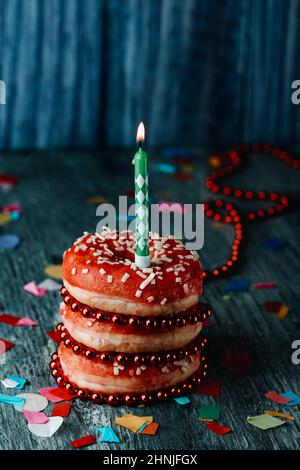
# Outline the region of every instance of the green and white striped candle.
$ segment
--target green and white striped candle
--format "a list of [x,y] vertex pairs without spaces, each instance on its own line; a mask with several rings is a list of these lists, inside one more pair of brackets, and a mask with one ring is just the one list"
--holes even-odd
[[140,122],[137,133],[137,142],[139,145],[139,149],[134,156],[135,174],[135,220],[136,224],[135,228],[136,236],[136,240],[135,263],[138,268],[146,268],[150,266],[149,241],[149,218],[148,209],[149,205],[148,188],[148,155],[142,148],[142,144],[145,139],[145,132],[144,123]]

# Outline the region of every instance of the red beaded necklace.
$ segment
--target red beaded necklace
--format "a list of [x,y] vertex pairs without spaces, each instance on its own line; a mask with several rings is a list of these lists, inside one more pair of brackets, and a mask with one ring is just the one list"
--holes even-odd
[[211,270],[205,270],[203,273],[204,280],[225,274],[236,264],[239,259],[239,253],[240,247],[243,237],[243,227],[242,218],[246,218],[250,221],[274,216],[281,213],[289,207],[289,201],[288,196],[273,192],[269,193],[263,190],[257,191],[240,189],[221,185],[220,181],[224,176],[232,173],[241,166],[243,161],[241,157],[243,154],[254,153],[261,153],[268,154],[280,160],[287,165],[298,170],[300,166],[300,160],[293,158],[287,151],[276,148],[268,144],[263,145],[257,144],[244,144],[228,152],[220,154],[216,156],[221,163],[218,169],[212,172],[206,179],[206,188],[217,194],[222,194],[238,200],[244,199],[249,201],[253,200],[260,201],[269,201],[273,204],[265,209],[259,209],[255,211],[251,211],[242,216],[234,205],[222,199],[209,200],[205,202],[204,210],[207,217],[218,222],[223,222],[234,226],[235,236],[231,249],[231,255],[224,264]]

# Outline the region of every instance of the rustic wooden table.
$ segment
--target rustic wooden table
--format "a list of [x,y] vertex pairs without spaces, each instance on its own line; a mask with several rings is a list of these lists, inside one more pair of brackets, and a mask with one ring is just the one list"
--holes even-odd
[[[278,411],[287,410],[267,400],[263,395],[268,390],[300,392],[300,366],[291,364],[292,341],[300,338],[300,325],[298,309],[299,295],[299,213],[296,209],[299,202],[299,179],[296,173],[267,157],[253,157],[240,173],[232,176],[231,181],[241,186],[289,191],[295,202],[294,211],[282,217],[246,227],[246,243],[243,259],[235,275],[256,282],[275,281],[278,287],[273,290],[250,289],[249,292],[232,294],[230,300],[224,300],[226,279],[210,282],[205,286],[204,297],[214,308],[214,315],[206,331],[209,341],[208,352],[210,376],[222,382],[222,393],[220,399],[193,394],[190,406],[181,407],[173,401],[135,410],[136,414],[152,414],[161,425],[156,437],[136,435],[114,425],[114,418],[128,410],[124,407],[115,409],[108,406],[97,406],[75,400],[70,415],[56,434],[50,439],[37,438],[28,431],[23,417],[12,407],[0,404],[0,449],[69,449],[71,440],[94,432],[94,426],[112,426],[120,437],[121,445],[97,444],[90,449],[296,449],[300,446],[294,436],[300,431],[300,411],[298,407],[291,409],[297,420],[274,430],[262,431],[246,423],[247,416],[271,408]],[[116,203],[118,194],[126,194],[132,187],[132,167],[125,163],[129,152],[121,152],[114,155],[61,153],[0,155],[0,171],[17,174],[21,182],[13,191],[0,193],[0,203],[18,202],[24,207],[24,214],[20,220],[1,228],[2,233],[14,233],[20,236],[21,244],[16,250],[0,252],[0,302],[2,310],[21,316],[28,315],[40,324],[35,328],[14,328],[0,324],[0,336],[17,344],[7,355],[7,363],[0,368],[0,379],[10,374],[17,374],[29,379],[25,391],[35,391],[52,383],[47,364],[55,346],[46,334],[58,321],[59,293],[49,293],[43,298],[37,298],[23,291],[23,285],[32,280],[39,282],[45,278],[43,270],[47,265],[60,260],[63,252],[84,230],[94,231],[98,220],[95,214],[95,207],[85,204],[86,198],[99,194]],[[152,194],[157,198],[186,202],[202,202],[207,196],[204,186],[204,178],[207,171],[207,160],[203,153],[194,165],[193,180],[176,182],[170,175],[153,172],[151,179]],[[205,228],[205,244],[200,253],[204,266],[210,267],[227,257],[233,229],[207,222]],[[225,347],[243,347],[253,355],[255,366],[248,374],[235,375],[223,369],[220,363],[220,356]],[[222,411],[220,422],[231,427],[233,432],[223,437],[216,436],[196,420],[200,403],[217,403]],[[263,310],[262,303],[270,299],[278,300],[290,306],[290,313],[282,322]],[[277,252],[266,251],[261,244],[264,239],[276,236],[287,240],[289,245]],[[0,392],[6,393],[2,385]]]

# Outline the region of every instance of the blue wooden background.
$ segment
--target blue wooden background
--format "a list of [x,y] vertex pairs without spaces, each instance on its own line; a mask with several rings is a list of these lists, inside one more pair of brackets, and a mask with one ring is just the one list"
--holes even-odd
[[300,132],[300,108],[291,103],[291,82],[300,78],[300,0],[0,0],[0,78],[7,83],[7,104],[0,107],[0,149],[47,148],[129,145],[133,143],[137,123],[143,119],[147,125],[149,141],[151,145],[186,144],[225,145],[245,140],[272,141],[278,143],[298,143]]

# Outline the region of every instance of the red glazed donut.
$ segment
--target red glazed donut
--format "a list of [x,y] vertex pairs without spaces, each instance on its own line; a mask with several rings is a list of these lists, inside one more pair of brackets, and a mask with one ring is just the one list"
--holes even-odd
[[124,314],[132,314],[142,316],[168,315],[184,311],[197,303],[202,292],[202,270],[196,253],[189,250],[180,242],[171,237],[166,238],[150,235],[151,268],[138,269],[134,263],[134,252],[135,246],[134,235],[129,232],[118,232],[107,230],[99,234],[87,234],[77,240],[71,248],[65,252],[63,263],[63,283],[71,295],[81,302],[94,308]]
[[65,375],[70,382],[74,383],[80,388],[95,392],[100,392],[105,394],[114,393],[120,394],[133,392],[137,394],[166,388],[184,381],[192,375],[198,370],[200,363],[200,353],[188,356],[187,358],[177,361],[172,364],[159,366],[149,365],[122,365],[117,362],[107,364],[101,361],[90,360],[75,354],[63,344],[60,344],[58,351],[60,362]]
[[[166,238],[150,235],[151,267],[146,269],[138,269],[134,263],[134,237],[132,233],[106,230],[99,234],[86,234],[64,253],[63,268],[63,278],[64,286],[61,291],[63,298],[60,309],[63,324],[58,326],[61,337],[57,358],[59,368],[52,362],[52,373],[59,385],[68,383],[81,391],[80,396],[100,393],[106,395],[132,393],[136,396],[154,391],[161,395],[160,391],[182,383],[187,391],[191,389],[189,381],[195,382],[200,363],[200,353],[206,341],[198,339],[203,320],[210,316],[210,308],[198,302],[202,291],[202,270],[196,253],[190,251],[180,242],[171,237]],[[203,376],[207,372],[203,364]]]

